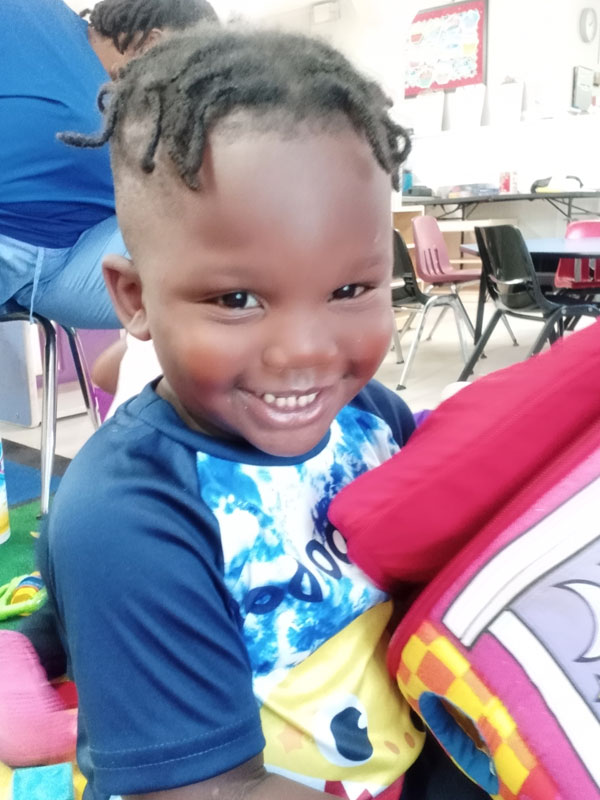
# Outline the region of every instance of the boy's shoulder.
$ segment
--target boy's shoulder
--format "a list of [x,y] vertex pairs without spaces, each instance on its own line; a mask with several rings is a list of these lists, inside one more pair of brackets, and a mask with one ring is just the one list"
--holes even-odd
[[[84,445],[75,457],[67,472],[83,473],[90,469],[96,469],[99,474],[110,474],[116,471],[114,466],[124,459],[130,459],[134,462],[170,461],[179,444],[182,448],[192,448],[197,444],[192,431],[184,425],[171,406],[159,397],[150,383],[140,394],[121,405],[112,417],[102,424]],[[103,469],[97,469],[101,463]]]
[[404,400],[395,393],[376,380],[371,380],[351,402],[349,407],[363,411],[378,417],[388,424],[396,441],[400,446],[404,445],[415,428],[414,417]]
[[[88,563],[103,557],[107,548],[115,552],[115,558],[132,548],[138,553],[164,529],[177,530],[179,538],[204,539],[211,552],[216,545],[214,521],[199,493],[197,467],[198,435],[184,425],[170,405],[156,395],[151,385],[140,394],[120,407],[114,417],[103,424],[86,443],[66,470],[54,498],[45,530],[48,543],[55,553],[75,554]],[[198,530],[206,532],[204,537],[197,537]]]
[[151,385],[139,395],[126,403],[90,437],[72,461],[62,478],[52,506],[51,521],[63,514],[75,519],[79,513],[84,519],[104,506],[107,514],[114,515],[115,510],[131,502],[137,495],[145,493],[153,486],[161,486],[163,497],[170,484],[189,485],[195,476],[195,441],[193,432],[184,426],[172,408],[155,393]]

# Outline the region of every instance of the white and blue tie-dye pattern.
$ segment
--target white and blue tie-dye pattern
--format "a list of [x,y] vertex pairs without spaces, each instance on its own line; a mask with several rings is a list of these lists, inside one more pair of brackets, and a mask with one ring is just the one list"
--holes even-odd
[[387,424],[377,416],[348,406],[341,411],[332,426],[330,440],[323,450],[302,464],[266,466],[243,464],[198,452],[197,461],[201,496],[219,521],[224,559],[225,582],[238,607],[243,626],[243,636],[248,650],[258,696],[264,697],[270,686],[363,612],[386,599],[386,595],[376,588],[359,569],[348,561],[343,540],[327,521],[327,508],[332,497],[353,478],[388,459],[398,448]]

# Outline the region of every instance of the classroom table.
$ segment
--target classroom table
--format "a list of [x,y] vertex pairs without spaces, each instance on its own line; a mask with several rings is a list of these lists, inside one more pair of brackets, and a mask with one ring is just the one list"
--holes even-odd
[[[542,238],[526,239],[526,244],[532,258],[539,257],[559,259],[563,258],[600,258],[600,237],[589,237],[578,239],[556,237],[554,238]],[[486,287],[482,270],[479,290],[474,338],[474,342],[477,343],[482,333],[484,308],[486,299]],[[461,249],[464,253],[475,256],[479,255],[476,242],[462,245]]]
[[458,213],[461,219],[466,220],[479,205],[515,201],[544,201],[549,204],[570,221],[576,216],[593,214],[597,213],[597,202],[600,198],[600,190],[582,190],[578,191],[559,191],[528,193],[502,193],[475,195],[459,197],[423,196],[403,194],[401,205],[418,205],[437,206],[442,209],[441,214],[435,214],[438,219],[452,218]]

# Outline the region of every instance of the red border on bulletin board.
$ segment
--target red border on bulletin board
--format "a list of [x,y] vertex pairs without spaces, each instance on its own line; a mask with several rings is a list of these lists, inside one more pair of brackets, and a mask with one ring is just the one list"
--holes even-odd
[[411,24],[408,35],[405,97],[412,97],[424,92],[450,89],[484,82],[485,76],[486,18],[487,0],[469,0],[428,9],[418,13]]

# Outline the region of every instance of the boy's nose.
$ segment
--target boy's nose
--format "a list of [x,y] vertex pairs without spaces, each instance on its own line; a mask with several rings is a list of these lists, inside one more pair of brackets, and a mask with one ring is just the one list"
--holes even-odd
[[263,351],[263,361],[266,366],[277,371],[289,369],[307,368],[326,365],[338,356],[338,346],[332,333],[314,317],[295,319],[290,317],[281,320],[280,324],[274,327],[272,334]]

